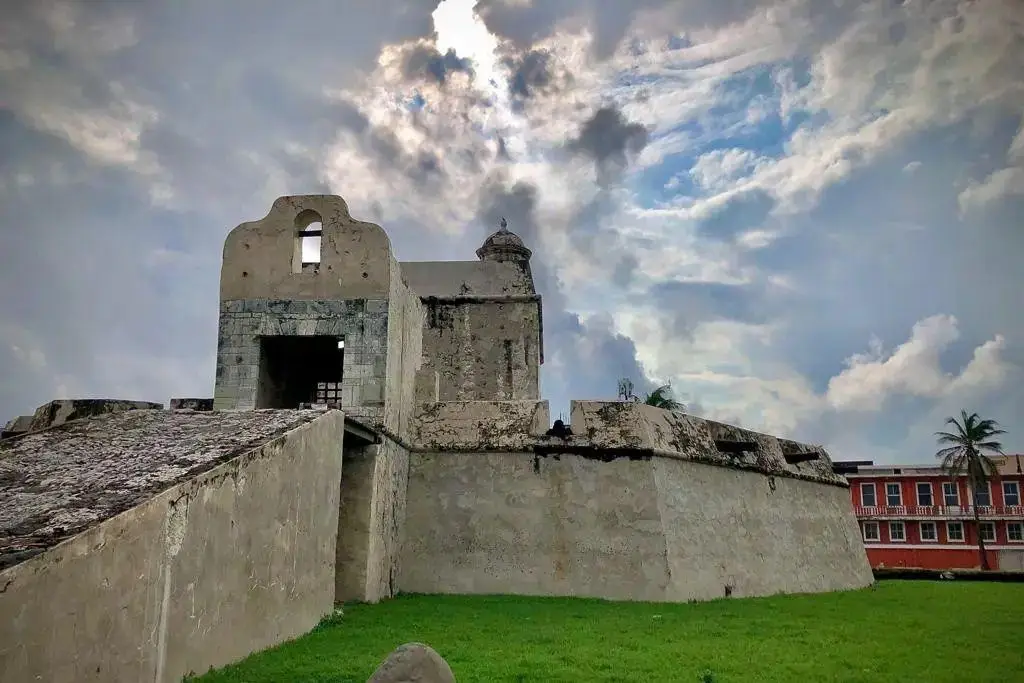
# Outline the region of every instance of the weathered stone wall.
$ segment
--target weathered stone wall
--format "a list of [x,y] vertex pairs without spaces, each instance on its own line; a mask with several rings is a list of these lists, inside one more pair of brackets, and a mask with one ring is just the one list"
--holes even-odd
[[57,399],[44,404],[36,409],[27,426],[23,431],[37,431],[62,424],[66,422],[112,413],[117,413],[132,410],[161,410],[164,404],[152,402],[115,399]]
[[407,439],[415,408],[416,377],[423,364],[423,331],[425,316],[424,307],[417,293],[411,290],[404,280],[399,266],[396,262],[392,268],[392,279],[388,303],[388,318],[386,346],[387,358],[387,368],[385,397],[384,426],[393,433]]
[[848,589],[868,586],[872,578],[845,488],[657,456],[644,459],[621,457],[607,462],[579,455],[539,456],[532,453],[413,453],[410,464],[406,541],[399,584],[401,591],[433,593],[498,593],[590,596],[611,599],[680,601],[720,597]]
[[530,451],[549,427],[549,406],[547,401],[524,400],[520,401],[456,401],[422,405],[413,424],[411,437],[416,446],[428,450],[473,452],[485,450],[518,451]]
[[416,374],[423,362],[422,338],[424,311],[418,295],[409,289],[397,264],[393,263],[388,305],[386,377],[383,414],[381,418],[370,422],[387,437],[380,444],[364,449],[360,480],[353,483],[366,508],[356,514],[365,519],[366,535],[353,540],[358,548],[365,544],[365,579],[360,589],[359,599],[373,601],[394,595],[397,590],[397,576],[404,533],[409,455],[401,444],[408,440],[413,417]]
[[541,358],[540,299],[528,297],[507,300],[464,297],[424,300],[426,320],[423,333],[424,362],[417,381],[416,402],[479,400],[518,400],[539,398],[539,369]]
[[[830,457],[821,446],[805,444],[697,417],[668,411],[638,403],[599,401],[573,401],[570,406],[571,422],[576,442],[603,449],[648,449],[657,454],[771,474],[831,483],[846,486],[845,478],[834,473]],[[734,454],[718,451],[716,440],[755,443],[757,450]],[[788,463],[785,454],[814,452],[817,459],[798,463]]]
[[532,296],[536,294],[531,271],[527,263],[522,261],[516,262],[474,261],[437,261],[431,262],[401,261],[400,266],[410,288],[423,298],[449,298],[461,296],[473,296],[499,298],[506,297]]
[[[50,548],[0,572],[0,676],[6,681],[98,682],[117,681],[179,682],[188,672],[203,672],[304,633],[332,609],[335,586],[335,550],[343,420],[341,412],[289,411],[198,413],[187,411],[138,411],[155,414],[108,416],[74,423],[17,440],[17,451],[4,458],[4,481],[12,475],[29,478],[3,488],[4,495],[18,495],[24,506],[14,511],[4,499],[3,511],[29,516],[22,521],[4,519],[4,554],[35,538]],[[73,519],[87,527],[58,545],[51,545]],[[61,444],[81,455],[89,445],[100,450],[82,463],[61,453]],[[77,506],[67,514],[49,503]],[[124,457],[119,448],[131,448],[136,457]],[[94,501],[76,487],[93,490]],[[96,439],[106,429],[113,429],[109,438]]]
[[222,300],[218,341],[217,370],[214,410],[250,410],[258,407],[258,388],[260,377],[260,337],[265,336],[343,336],[345,341],[342,384],[344,411],[352,417],[379,418],[383,412],[386,371],[388,312],[388,299],[361,299],[322,301],[312,300],[257,300]]
[[213,410],[213,398],[172,398],[170,401],[170,409],[175,410],[187,410],[208,411]]
[[407,450],[386,438],[382,444],[346,449],[339,515],[339,535],[337,549],[336,599],[340,602],[351,601],[373,602],[395,595],[402,543],[404,538],[409,457]]
[[[580,595],[617,599],[676,600],[854,588],[868,585],[872,578],[844,480],[832,473],[828,455],[818,448],[818,461],[787,464],[783,452],[810,452],[812,447],[642,405],[621,403],[573,402],[572,438],[539,437],[546,422],[546,404],[523,401],[439,404],[425,409],[416,422],[416,445],[432,451],[413,453],[410,458],[406,534],[399,584],[402,591],[415,592]],[[755,442],[758,451],[733,455],[717,451],[715,439]]]
[[18,416],[8,421],[0,431],[0,438],[7,438],[25,433],[29,431],[31,427],[33,416]]
[[[335,300],[342,299],[386,299],[390,288],[392,262],[390,241],[384,230],[375,224],[353,220],[342,197],[326,195],[282,196],[275,201],[266,217],[256,221],[242,223],[231,231],[225,241],[220,286],[220,300],[281,299]],[[295,261],[298,231],[311,217],[322,222],[321,259],[319,265],[306,267],[297,273]]]

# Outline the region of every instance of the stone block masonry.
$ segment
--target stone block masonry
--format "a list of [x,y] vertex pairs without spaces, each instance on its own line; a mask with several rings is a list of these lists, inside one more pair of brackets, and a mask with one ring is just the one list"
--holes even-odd
[[218,336],[217,371],[213,410],[248,410],[257,408],[257,401],[261,356],[261,338],[329,336],[344,338],[341,404],[350,417],[377,419],[382,415],[387,359],[388,300],[384,299],[314,300],[222,300]]

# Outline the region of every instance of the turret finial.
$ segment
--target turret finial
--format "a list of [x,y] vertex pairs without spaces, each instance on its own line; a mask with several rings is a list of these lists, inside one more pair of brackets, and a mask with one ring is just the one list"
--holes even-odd
[[503,216],[500,221],[500,230],[503,231],[507,231],[508,224],[506,219]]

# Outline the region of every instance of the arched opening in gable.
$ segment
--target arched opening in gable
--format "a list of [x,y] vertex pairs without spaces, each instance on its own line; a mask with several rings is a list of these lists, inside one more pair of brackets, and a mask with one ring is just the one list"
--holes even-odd
[[307,209],[299,213],[295,219],[295,245],[293,257],[293,273],[319,272],[322,254],[323,219],[318,212]]

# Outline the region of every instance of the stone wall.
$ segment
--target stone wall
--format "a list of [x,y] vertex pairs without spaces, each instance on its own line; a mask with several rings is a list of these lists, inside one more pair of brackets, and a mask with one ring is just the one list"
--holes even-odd
[[342,405],[349,416],[378,419],[383,412],[386,371],[388,312],[388,299],[318,300],[256,300],[222,300],[218,339],[217,370],[214,410],[250,410],[258,407],[258,387],[260,380],[260,338],[264,336],[344,336],[345,346],[342,385],[343,396]]
[[213,410],[213,398],[172,398],[170,401],[170,409],[175,410],[187,410],[208,411]]
[[[392,265],[390,240],[384,230],[375,224],[354,220],[349,213],[347,204],[341,197],[328,195],[279,196],[264,219],[239,224],[225,239],[220,285],[220,300],[275,299],[337,300],[342,299],[385,299],[389,291]],[[316,267],[297,268],[299,229],[307,226],[312,220],[322,224],[321,257]]]
[[611,599],[671,601],[849,589],[866,586],[873,580],[845,488],[664,457],[599,459],[571,454],[544,457],[531,453],[474,453],[413,453],[410,464],[407,530],[399,585],[402,592],[486,594],[493,593],[590,596]]
[[351,601],[375,602],[396,595],[400,555],[405,529],[409,456],[407,451],[395,442],[385,439],[382,444],[346,449],[339,515],[339,535],[337,549],[336,599],[340,602]]
[[393,433],[407,439],[415,408],[416,375],[423,365],[424,350],[423,345],[423,332],[425,316],[424,307],[417,293],[411,290],[404,280],[399,266],[395,263],[392,268],[392,278],[388,302],[388,317],[386,345],[387,357],[384,426]]
[[[366,447],[353,454],[356,475],[343,481],[342,496],[349,504],[346,510],[344,501],[341,512],[344,538],[339,539],[339,552],[344,565],[352,567],[351,575],[362,577],[355,583],[339,569],[339,599],[374,601],[395,595],[397,588],[397,576],[406,516],[407,483],[409,456],[404,444],[409,437],[413,417],[415,381],[422,359],[423,308],[418,296],[410,290],[396,264],[392,264],[392,277],[388,303],[386,377],[383,415],[369,422],[387,436],[380,444]],[[350,515],[357,518],[350,528],[346,520]]]
[[[403,592],[581,595],[613,599],[676,600],[857,588],[870,584],[872,578],[844,479],[833,474],[829,457],[822,449],[639,404],[600,402],[573,402],[572,438],[541,437],[548,416],[545,403],[525,402],[460,402],[430,406],[418,417],[414,434],[419,448],[410,457],[406,534],[399,584]],[[753,452],[725,453],[717,448],[721,441],[752,443]],[[789,464],[785,455],[814,453],[818,460]]]
[[[341,412],[291,411],[196,413],[189,411],[141,411],[78,422],[19,439],[2,460],[0,509],[25,519],[2,518],[0,555],[17,563],[0,572],[0,666],[4,680],[65,682],[134,681],[176,682],[190,672],[204,672],[305,633],[333,608],[343,419]],[[12,555],[27,543],[42,544],[44,550],[29,559]],[[61,450],[83,457],[87,448],[99,449],[79,463]],[[6,496],[17,496],[23,505],[13,511]],[[84,529],[66,536],[74,522]],[[134,458],[118,452],[128,447]],[[109,438],[96,438],[109,429]]]
[[153,402],[113,399],[91,399],[58,399],[39,406],[31,417],[22,416],[8,423],[8,429],[15,433],[32,432],[63,424],[67,422],[105,414],[116,413],[132,410],[161,410],[164,404]]
[[428,298],[424,300],[426,320],[423,333],[424,363],[417,383],[416,396],[417,402],[476,400],[519,400],[539,398],[539,369],[541,358],[540,297],[477,298],[468,297]]
[[[571,424],[575,437],[573,442],[590,447],[612,450],[631,449],[648,450],[655,454],[759,472],[766,474],[804,479],[846,486],[846,479],[834,473],[830,457],[821,446],[800,443],[710,420],[665,410],[639,403],[599,401],[572,401],[570,406]],[[754,443],[754,450],[732,453],[719,450],[717,441]],[[785,456],[800,453],[813,454],[816,459],[790,463]]]
[[414,423],[411,436],[417,447],[429,451],[530,451],[549,427],[549,406],[547,401],[523,400],[519,401],[456,401],[422,405]]

